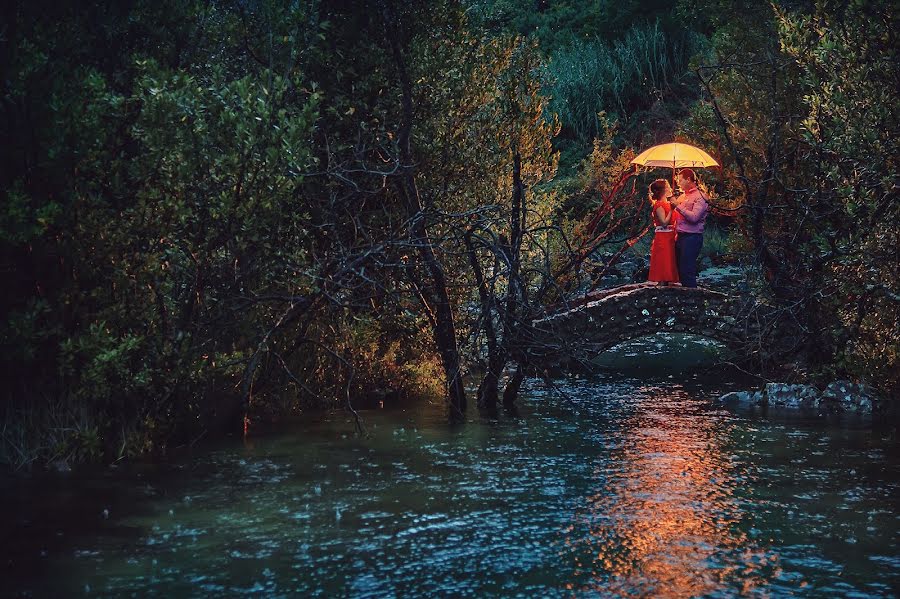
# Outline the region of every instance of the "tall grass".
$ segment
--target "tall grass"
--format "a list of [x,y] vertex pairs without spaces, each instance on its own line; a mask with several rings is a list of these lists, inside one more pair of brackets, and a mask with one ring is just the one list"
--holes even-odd
[[552,98],[550,109],[556,111],[564,126],[571,129],[580,140],[589,141],[598,135],[602,126],[597,114],[605,111],[613,114],[626,115],[638,109],[649,107],[657,99],[666,96],[674,82],[687,66],[689,58],[702,41],[695,33],[672,35],[664,33],[657,20],[655,23],[632,27],[621,40],[611,43],[599,38],[587,41],[578,41],[558,52],[551,58],[548,75],[551,82],[548,91]]
[[703,241],[703,246],[701,250],[701,257],[708,257],[712,258],[728,254],[732,252],[731,236],[728,231],[723,230],[717,227],[708,227],[704,230]]
[[8,407],[0,420],[0,463],[15,470],[49,465],[66,468],[72,463],[98,457],[101,451],[101,440],[96,426],[92,424],[92,419],[84,406],[76,407],[65,401],[40,401],[18,409]]

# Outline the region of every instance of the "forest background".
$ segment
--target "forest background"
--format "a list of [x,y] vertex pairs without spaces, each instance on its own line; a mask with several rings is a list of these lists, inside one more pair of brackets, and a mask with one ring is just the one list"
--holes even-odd
[[747,270],[753,297],[776,311],[750,367],[769,375],[787,363],[811,382],[844,378],[867,383],[896,401],[900,371],[897,202],[898,74],[897,12],[891,1],[811,2],[536,0],[281,2],[270,0],[4,2],[0,35],[0,193],[0,255],[6,290],[2,297],[0,459],[13,467],[136,456],[309,409],[418,395],[446,398],[451,419],[463,419],[473,378],[478,407],[492,414],[501,400],[510,409],[529,366],[523,340],[528,319],[604,272],[604,261],[647,228],[644,192],[616,185],[635,152],[658,143],[684,140],[710,150],[724,168],[704,174],[715,208],[711,221],[716,255]]

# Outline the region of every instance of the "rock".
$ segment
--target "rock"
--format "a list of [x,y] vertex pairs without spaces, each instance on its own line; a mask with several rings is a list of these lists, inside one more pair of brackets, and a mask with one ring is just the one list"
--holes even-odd
[[746,276],[744,270],[736,266],[714,266],[707,268],[702,268],[699,276],[702,280],[703,286],[725,289],[738,289],[746,287]]
[[867,416],[883,410],[885,405],[881,401],[877,393],[869,386],[848,381],[835,381],[827,386],[824,392],[819,392],[817,388],[810,385],[778,383],[768,383],[763,390],[754,392],[744,391],[727,393],[716,399],[717,403],[733,406],[767,406],[804,410],[815,409],[822,413],[832,413],[849,412]]
[[878,402],[877,395],[871,388],[866,385],[843,380],[838,380],[829,384],[822,394],[822,403],[837,407],[842,411],[856,412],[862,414],[871,414]]
[[64,460],[60,459],[61,460],[55,460],[49,463],[48,465],[50,469],[56,472],[62,473],[66,473],[71,472],[71,468],[69,464]]
[[[620,278],[623,276],[621,272],[617,267],[613,266],[608,269],[605,273],[605,276],[610,277],[616,277]],[[594,272],[594,277],[595,277],[605,270],[602,268],[597,268]]]
[[709,256],[704,256],[700,261],[699,265],[701,270],[708,269],[713,267],[713,262]]
[[720,403],[732,405],[758,405],[758,402],[761,398],[761,394],[744,391],[738,392],[731,392],[719,397],[717,401]]
[[754,394],[747,391],[732,391],[731,393],[727,393],[717,400],[720,403],[735,405],[755,405],[753,398]]
[[819,394],[817,389],[809,385],[792,385],[781,383],[768,383],[765,388],[765,401],[770,406],[804,409],[816,407],[818,403]]

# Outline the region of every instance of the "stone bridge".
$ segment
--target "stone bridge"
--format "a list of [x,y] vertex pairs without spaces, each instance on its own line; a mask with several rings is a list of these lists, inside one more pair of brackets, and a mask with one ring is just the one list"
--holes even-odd
[[592,293],[545,317],[532,321],[531,336],[526,342],[530,362],[537,368],[586,362],[601,353],[625,341],[662,332],[689,333],[712,339],[743,355],[750,354],[754,340],[758,342],[760,330],[759,320],[751,316],[758,307],[752,300],[703,288],[686,288],[678,286],[659,286],[643,283],[622,286]]

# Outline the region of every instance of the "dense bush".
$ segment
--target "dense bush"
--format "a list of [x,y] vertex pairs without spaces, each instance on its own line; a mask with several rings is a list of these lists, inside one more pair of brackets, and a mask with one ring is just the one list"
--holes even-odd
[[[514,150],[521,158],[521,176],[529,186],[552,176],[556,163],[549,143],[555,129],[538,94],[540,63],[532,47],[510,37],[487,40],[470,34],[457,3],[417,2],[399,9],[387,1],[366,12],[338,4],[264,2],[227,4],[174,0],[136,3],[107,10],[106,3],[16,4],[8,8],[9,36],[1,58],[11,77],[4,91],[3,208],[0,214],[0,258],[11,276],[3,302],[3,460],[16,463],[130,455],[188,441],[210,430],[239,430],[242,415],[277,405],[286,410],[334,406],[363,395],[435,390],[436,359],[431,310],[436,288],[417,256],[423,237],[410,238],[409,216],[426,219],[425,228],[444,247],[454,309],[468,299],[471,287],[456,244],[468,210],[479,209],[488,221],[497,214],[497,200],[508,197]],[[415,86],[410,158],[401,159],[405,96],[401,66]],[[422,204],[417,216],[404,187],[412,171]]]
[[726,148],[722,195],[739,200],[739,215],[750,254],[766,276],[758,293],[784,308],[781,335],[792,340],[790,346],[819,376],[863,379],[890,394],[897,394],[900,346],[898,288],[889,271],[896,260],[896,239],[889,224],[897,220],[896,184],[898,173],[896,154],[889,149],[898,129],[893,12],[889,2],[851,3],[820,2],[812,9],[800,3],[738,7],[734,3],[710,0],[682,7],[711,27],[711,50],[694,62],[709,95],[693,107],[690,117],[681,123],[685,133],[706,145],[718,143]]

